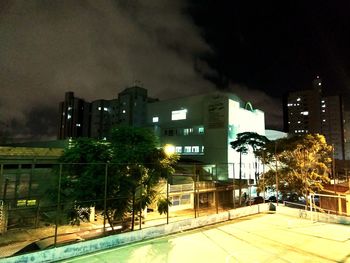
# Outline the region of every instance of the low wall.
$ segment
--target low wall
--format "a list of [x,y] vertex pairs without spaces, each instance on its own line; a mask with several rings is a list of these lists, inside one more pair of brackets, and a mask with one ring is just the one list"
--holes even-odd
[[293,208],[287,207],[283,205],[278,205],[276,211],[277,213],[287,215],[289,216],[303,218],[321,222],[330,223],[345,224],[350,225],[350,217],[324,213],[316,212],[312,212],[308,210]]
[[175,233],[181,231],[192,229],[229,220],[262,212],[268,211],[268,204],[260,204],[227,211],[217,214],[195,218],[187,219],[180,221],[133,231],[82,242],[70,245],[59,247],[13,257],[1,259],[1,262],[21,263],[32,262],[51,262],[61,260],[91,253],[101,250],[107,249],[135,242]]

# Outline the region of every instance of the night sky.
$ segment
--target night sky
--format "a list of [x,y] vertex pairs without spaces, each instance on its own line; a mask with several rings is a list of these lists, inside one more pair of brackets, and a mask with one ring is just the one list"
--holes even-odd
[[266,113],[267,127],[282,128],[282,113],[281,96],[288,91],[309,88],[314,77],[320,74],[326,94],[349,94],[350,51],[350,21],[349,17],[350,5],[347,1],[254,1],[175,0],[81,1],[77,0],[43,1],[11,1],[1,0],[0,5],[0,83],[1,87],[0,106],[0,135],[6,133],[9,137],[33,139],[55,139],[57,126],[58,103],[63,100],[65,91],[74,91],[76,96],[90,100],[115,98],[118,93],[138,79],[149,92],[150,96],[164,99],[203,93],[217,89],[232,91]]

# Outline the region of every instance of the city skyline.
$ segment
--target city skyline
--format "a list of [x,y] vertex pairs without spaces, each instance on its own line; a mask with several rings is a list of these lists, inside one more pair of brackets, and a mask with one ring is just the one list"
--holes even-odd
[[77,96],[90,100],[115,98],[118,93],[138,80],[140,85],[147,89],[150,96],[165,99],[205,93],[221,88],[234,93],[266,112],[266,122],[270,126],[282,129],[282,93],[310,86],[317,73],[324,79],[325,92],[335,91],[346,94],[348,90],[347,84],[349,31],[349,24],[346,18],[346,4],[329,4],[313,2],[288,4],[282,6],[263,3],[252,8],[240,2],[224,1],[218,4],[213,1],[163,1],[155,0],[144,3],[137,1],[122,3],[118,1],[51,1],[47,3],[36,1],[15,2],[5,1],[1,3],[0,38],[1,61],[0,78],[3,93],[0,99],[0,128],[12,137],[26,137],[36,139],[54,138],[56,134],[58,106],[66,91],[73,91]]

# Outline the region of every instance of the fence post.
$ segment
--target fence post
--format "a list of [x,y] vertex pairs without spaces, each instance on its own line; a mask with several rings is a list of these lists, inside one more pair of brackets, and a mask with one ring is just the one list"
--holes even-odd
[[56,248],[57,240],[58,228],[58,224],[60,208],[60,200],[61,184],[62,168],[62,164],[60,164],[59,169],[58,187],[57,207],[56,211],[55,230],[54,241],[54,245]]
[[106,221],[107,205],[107,187],[108,171],[108,163],[106,163],[105,166],[105,176],[104,193],[104,217],[103,230],[104,235],[106,231]]
[[167,207],[167,211],[166,216],[167,224],[169,224],[169,173],[167,170],[167,174],[166,189],[166,193]]
[[142,217],[142,187],[143,189],[142,185],[142,181],[141,180],[140,187],[140,205],[139,220],[139,228],[141,231]]
[[196,207],[197,202],[197,198],[196,194],[197,190],[196,176],[195,175],[193,176],[194,182],[194,205],[195,219],[197,216],[197,205]]

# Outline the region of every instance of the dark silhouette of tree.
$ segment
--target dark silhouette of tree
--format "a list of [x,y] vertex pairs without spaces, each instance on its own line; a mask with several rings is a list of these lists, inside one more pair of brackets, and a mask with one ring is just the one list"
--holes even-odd
[[[166,155],[162,149],[157,148],[157,139],[151,130],[140,128],[123,127],[112,130],[111,137],[109,141],[88,138],[75,140],[65,151],[59,162],[66,163],[64,166],[64,175],[62,178],[62,199],[71,202],[77,202],[94,205],[101,210],[104,206],[103,200],[105,196],[105,186],[107,191],[107,204],[108,216],[111,215],[115,219],[122,220],[127,214],[131,213],[132,217],[132,230],[134,226],[135,213],[140,212],[154,200],[157,196],[157,192],[155,189],[161,179],[166,178],[174,171],[173,167],[176,162],[178,157],[176,155],[170,156]],[[104,182],[107,174],[107,183]]]
[[233,149],[235,149],[240,155],[239,166],[239,202],[241,205],[241,194],[242,182],[241,184],[242,176],[242,154],[244,154],[248,153],[249,149],[249,147],[251,147],[255,156],[255,180],[258,181],[258,173],[257,169],[258,157],[258,151],[262,149],[266,144],[269,140],[266,137],[259,134],[255,132],[245,132],[241,133],[238,133],[237,136],[236,140],[230,143]]

